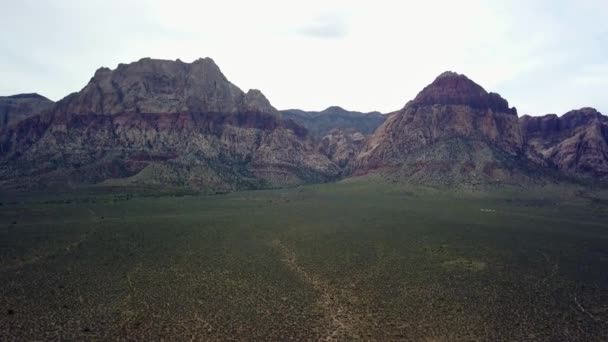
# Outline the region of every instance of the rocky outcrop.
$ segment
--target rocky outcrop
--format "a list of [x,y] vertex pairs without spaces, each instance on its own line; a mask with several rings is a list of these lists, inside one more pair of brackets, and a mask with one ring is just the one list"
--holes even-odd
[[592,108],[584,108],[571,111],[560,117],[553,114],[538,117],[524,116],[520,119],[521,129],[524,136],[526,153],[529,158],[546,167],[552,167],[567,175],[575,177],[584,177],[604,179],[608,178],[608,118]]
[[318,151],[327,157],[348,174],[352,163],[364,145],[367,137],[362,133],[351,128],[349,129],[340,129],[336,128],[323,137],[318,144]]
[[437,77],[433,83],[426,87],[400,111],[391,114],[368,141],[356,161],[355,174],[365,174],[371,172],[385,172],[398,173],[409,179],[421,179],[443,183],[480,182],[505,182],[517,179],[524,173],[518,170],[523,148],[523,140],[515,108],[509,108],[507,101],[497,94],[489,93],[465,76],[450,72],[446,72]]
[[0,97],[0,130],[8,126],[33,116],[38,115],[52,108],[54,102],[41,95],[34,93],[29,93],[27,94],[21,94],[10,96],[4,96]]
[[121,64],[114,70],[100,67],[84,89],[63,101],[62,111],[66,113],[91,114],[104,114],[159,113],[165,114],[182,113],[215,113],[230,114],[254,111],[275,115],[279,115],[259,91],[253,90],[245,94],[237,87],[228,81],[211,58],[198,59],[192,63],[185,63],[181,61],[159,60],[144,58],[135,63]]
[[258,90],[243,92],[227,80],[212,60],[208,58],[190,62],[145,59],[129,64],[121,64],[114,70],[100,68],[84,89],[63,99],[48,113],[29,118],[6,130],[0,137],[0,179],[4,187],[58,186],[91,184],[110,185],[143,185],[189,187],[212,192],[326,181],[337,177],[339,170],[328,158],[316,151],[315,145],[305,129],[293,123],[282,120],[280,114]]
[[370,135],[385,121],[385,115],[378,112],[362,113],[361,112],[349,111],[337,106],[332,106],[320,112],[309,112],[295,109],[282,111],[283,117],[292,120],[308,129],[311,134],[318,138],[322,138],[330,133],[333,129],[342,129],[358,131],[364,135]]
[[438,76],[432,83],[424,88],[409,105],[419,107],[430,106],[438,104],[447,105],[463,105],[471,108],[485,110],[491,110],[494,112],[511,114],[517,116],[517,112],[515,108],[509,108],[507,101],[498,94],[485,91],[481,86],[472,81],[464,75],[459,74],[449,71],[447,71]]

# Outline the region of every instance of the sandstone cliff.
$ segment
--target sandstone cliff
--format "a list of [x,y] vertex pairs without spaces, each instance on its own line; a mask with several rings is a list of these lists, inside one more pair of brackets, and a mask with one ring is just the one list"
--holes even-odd
[[390,115],[383,124],[368,141],[356,161],[355,174],[365,174],[371,172],[389,172],[410,180],[433,183],[450,184],[492,182],[516,182],[524,176],[522,161],[523,140],[515,108],[509,108],[507,101],[497,94],[486,92],[483,88],[466,77],[452,72],[447,72],[440,75],[401,110]]
[[190,187],[206,191],[223,191],[325,181],[336,177],[339,171],[331,161],[316,151],[314,144],[303,127],[282,120],[280,114],[258,90],[245,93],[228,81],[211,59],[200,59],[192,63],[177,61],[143,59],[135,63],[119,65],[115,70],[100,68],[84,89],[61,100],[49,113],[32,117],[6,130],[0,138],[0,179],[3,186],[24,187],[99,184],[106,185],[152,185]]
[[608,178],[608,118],[592,108],[584,108],[577,110],[573,110],[560,117],[553,114],[540,117],[524,116],[520,119],[521,129],[525,138],[526,153],[529,158],[546,167],[554,167],[563,173],[573,177],[583,177],[604,179]]

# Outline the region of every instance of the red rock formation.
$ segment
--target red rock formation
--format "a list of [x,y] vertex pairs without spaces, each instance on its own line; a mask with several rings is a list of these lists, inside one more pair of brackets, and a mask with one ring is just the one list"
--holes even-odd
[[51,112],[25,120],[5,131],[0,137],[0,180],[4,186],[45,186],[52,183],[87,184],[92,183],[185,186],[211,191],[218,191],[323,181],[335,177],[339,168],[318,152],[304,129],[293,123],[283,121],[279,112],[273,108],[261,92],[254,90],[245,93],[229,82],[211,59],[200,59],[190,64],[177,61],[144,59],[127,65],[120,64],[116,70],[99,69],[86,87],[58,102]]
[[540,117],[524,116],[520,119],[521,128],[525,138],[526,153],[528,157],[548,167],[554,167],[566,174],[576,177],[588,177],[604,179],[608,176],[608,118],[592,108],[584,108],[571,111],[560,117],[553,114]]
[[480,86],[463,75],[448,71],[438,76],[434,82],[424,88],[409,105],[421,107],[439,104],[448,105],[464,105],[472,108],[485,110],[490,109],[495,112],[506,113],[517,115],[516,108],[509,108],[507,101],[498,94],[494,93],[488,93]]
[[[465,76],[449,72],[440,75],[435,81],[425,88],[401,110],[390,115],[369,140],[358,157],[355,168],[355,174],[364,174],[375,170],[395,172],[397,170],[409,178],[434,174],[441,178],[452,177],[456,181],[463,175],[453,170],[464,170],[468,173],[465,178],[473,181],[485,174],[490,181],[509,178],[503,174],[511,174],[512,170],[504,164],[496,163],[496,158],[516,158],[522,152],[523,142],[515,108],[508,108],[508,103],[497,94],[489,93]],[[504,169],[500,177],[494,177],[497,173],[484,173],[490,163],[493,169]],[[448,168],[453,173],[451,177],[447,175]]]

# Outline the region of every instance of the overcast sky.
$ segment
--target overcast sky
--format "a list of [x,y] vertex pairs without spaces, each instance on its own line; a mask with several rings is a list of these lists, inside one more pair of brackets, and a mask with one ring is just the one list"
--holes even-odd
[[250,88],[260,89],[275,107],[320,110],[331,105],[339,105],[351,110],[389,112],[400,108],[443,71],[450,70],[465,74],[488,90],[498,92],[523,114],[563,113],[571,109],[592,105],[608,115],[608,0],[545,0],[485,1],[398,1],[314,0],[298,1],[276,0],[239,1],[81,0],[0,0],[0,95],[28,92],[37,92],[55,100],[84,87],[97,68],[104,66],[115,68],[118,63],[134,61],[146,57],[192,61],[199,57],[212,57],[230,80],[245,91]]

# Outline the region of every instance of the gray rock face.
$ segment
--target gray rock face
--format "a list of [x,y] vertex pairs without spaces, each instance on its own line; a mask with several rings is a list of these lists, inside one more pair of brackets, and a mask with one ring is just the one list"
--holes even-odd
[[16,123],[29,117],[37,115],[52,108],[54,102],[41,95],[33,93],[28,94],[22,94],[10,96],[4,96],[0,97],[0,130],[5,127]]
[[192,63],[144,58],[137,62],[128,64],[121,64],[114,70],[99,68],[89,83],[82,91],[67,98],[64,104],[63,111],[70,114],[101,114],[152,113],[164,114],[181,113],[221,113],[228,114],[253,111],[266,113],[278,116],[277,112],[259,91],[253,90],[246,94],[227,80],[213,60],[209,58],[199,59]]
[[200,59],[192,63],[144,59],[127,65],[120,65],[116,70],[100,69],[81,92],[72,94],[60,101],[50,112],[27,119],[0,134],[0,186],[18,188],[97,184],[104,185],[120,185],[188,187],[208,192],[258,188],[327,181],[339,175],[338,167],[315,149],[315,145],[303,128],[291,122],[285,122],[260,91],[254,90],[245,93],[229,82],[211,59]]
[[356,158],[366,141],[367,137],[362,133],[351,128],[347,129],[334,129],[322,138],[318,144],[318,151],[327,157],[337,165],[344,170],[345,175],[349,173],[352,162],[356,160]]

